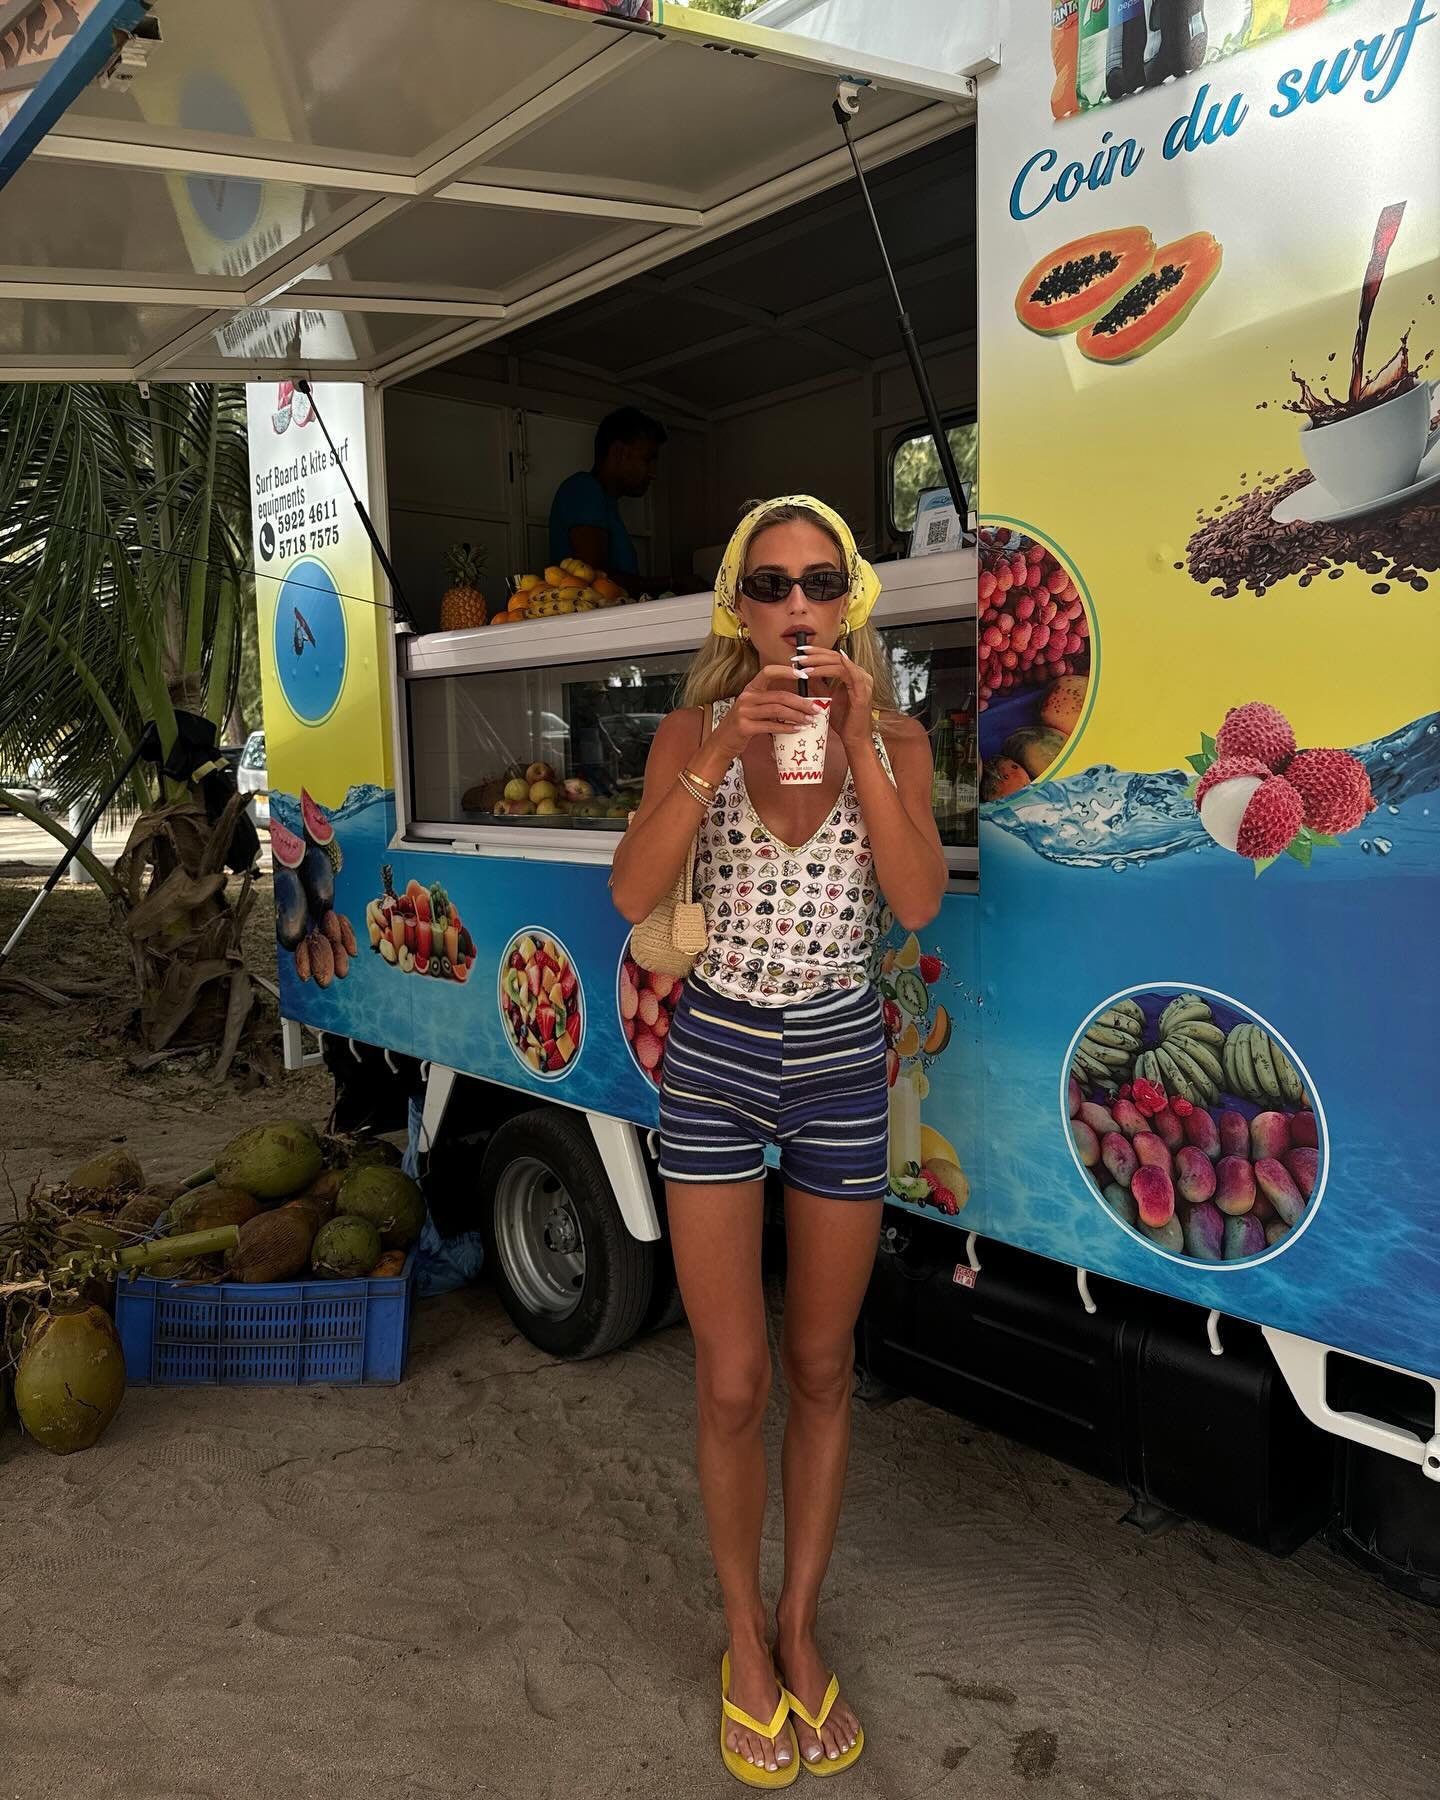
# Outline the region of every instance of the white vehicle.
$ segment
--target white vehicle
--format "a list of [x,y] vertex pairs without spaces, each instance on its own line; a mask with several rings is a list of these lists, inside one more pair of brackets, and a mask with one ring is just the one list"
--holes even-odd
[[[887,941],[876,967],[892,1041],[891,1208],[860,1335],[866,1374],[1059,1452],[1161,1506],[1281,1549],[1325,1524],[1352,1556],[1415,1592],[1440,1593],[1440,1212],[1434,1207],[1436,684],[1432,291],[1440,241],[1440,25],[1408,0],[1281,8],[1159,7],[1149,34],[1102,7],[776,0],[777,31],[659,3],[580,11],[544,0],[333,2],[323,52],[308,9],[241,0],[166,10],[163,47],[123,85],[86,89],[0,194],[15,316],[0,379],[249,380],[252,504],[283,943],[305,940],[309,884],[353,920],[360,949],[323,987],[280,956],[287,1050],[422,1103],[432,1206],[481,1223],[504,1304],[536,1344],[571,1357],[615,1348],[675,1307],[651,1140],[669,991],[638,980],[605,881],[652,721],[663,715],[710,617],[707,579],[677,598],[440,633],[437,570],[459,540],[501,572],[545,567],[549,499],[621,401],[660,416],[669,432],[661,481],[626,516],[642,569],[709,569],[749,496],[814,491],[847,515],[882,576],[881,625],[903,707],[931,729],[951,886],[932,930]],[[936,461],[942,432],[980,495],[977,540]],[[1356,651],[1357,619],[1384,619],[1386,651]],[[224,107],[196,125],[185,96],[203,89]],[[424,71],[395,104],[395,68]]]
[[258,826],[268,826],[270,814],[265,732],[257,729],[249,734],[236,769],[236,785],[241,793],[253,796],[247,811]]

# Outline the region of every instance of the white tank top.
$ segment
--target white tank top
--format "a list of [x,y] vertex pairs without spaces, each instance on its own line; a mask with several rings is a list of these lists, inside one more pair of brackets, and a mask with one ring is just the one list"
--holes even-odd
[[[696,891],[706,913],[709,940],[695,971],[708,985],[729,996],[761,1006],[781,1006],[825,992],[865,986],[882,903],[852,775],[848,772],[834,810],[804,846],[783,844],[761,821],[750,800],[739,758],[731,765],[700,825],[696,850]],[[886,774],[895,779],[879,732],[874,741]],[[726,699],[713,705],[712,730],[733,702]]]

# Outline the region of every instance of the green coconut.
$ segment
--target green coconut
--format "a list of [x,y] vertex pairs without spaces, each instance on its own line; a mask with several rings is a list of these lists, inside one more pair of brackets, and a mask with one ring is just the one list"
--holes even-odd
[[295,1120],[283,1120],[251,1128],[227,1144],[214,1161],[213,1180],[222,1187],[239,1189],[259,1200],[282,1200],[301,1192],[321,1172],[323,1157],[314,1128]]
[[364,1217],[341,1214],[323,1226],[316,1238],[311,1255],[311,1267],[318,1276],[342,1279],[363,1278],[378,1260],[381,1253],[381,1236],[374,1223]]
[[171,1204],[166,1235],[171,1236],[232,1224],[238,1226],[253,1218],[260,1209],[258,1202],[251,1194],[243,1190],[212,1183],[188,1193]]
[[172,1197],[151,1192],[132,1196],[128,1199],[115,1216],[114,1222],[117,1227],[128,1234],[147,1233],[171,1205]]
[[74,1192],[109,1193],[129,1193],[141,1191],[146,1185],[140,1162],[128,1150],[116,1148],[98,1154],[83,1162],[71,1172],[64,1184]]
[[348,1173],[341,1189],[339,1207],[341,1212],[370,1220],[380,1233],[383,1248],[405,1250],[418,1238],[424,1226],[426,1215],[425,1201],[417,1183],[399,1170],[381,1166],[363,1166]]
[[96,1305],[46,1313],[30,1332],[15,1376],[14,1401],[24,1429],[44,1448],[60,1456],[93,1446],[119,1408],[125,1389],[125,1366],[122,1348],[108,1315]]
[[107,1250],[119,1248],[128,1241],[128,1234],[103,1214],[93,1211],[80,1214],[67,1221],[58,1232],[60,1243],[81,1248]]

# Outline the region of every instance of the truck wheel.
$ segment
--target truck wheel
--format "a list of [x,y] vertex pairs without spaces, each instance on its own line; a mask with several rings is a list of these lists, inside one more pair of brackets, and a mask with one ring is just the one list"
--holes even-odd
[[570,1359],[598,1356],[627,1343],[643,1326],[652,1296],[654,1250],[629,1235],[584,1116],[555,1108],[542,1108],[518,1115],[500,1126],[492,1136],[481,1164],[482,1227],[488,1258],[504,1307],[527,1339],[551,1354]]

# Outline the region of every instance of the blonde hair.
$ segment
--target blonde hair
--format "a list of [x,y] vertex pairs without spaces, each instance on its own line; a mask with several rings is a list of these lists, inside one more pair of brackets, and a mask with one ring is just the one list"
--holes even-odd
[[[691,665],[681,696],[682,707],[701,706],[737,696],[759,672],[760,660],[751,641],[711,634],[700,648]],[[874,705],[881,713],[894,712],[895,702],[892,673],[877,630],[868,623],[842,637],[845,652],[872,680]],[[804,506],[785,504],[768,509],[751,529],[749,543],[774,524],[806,522],[821,530],[833,544],[842,567],[846,565],[844,550],[823,518]],[[742,509],[742,514],[752,511],[759,502],[751,501]]]

